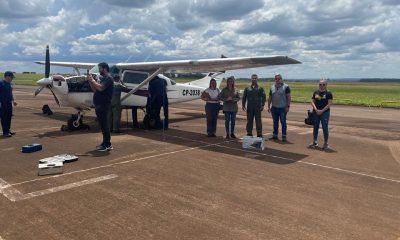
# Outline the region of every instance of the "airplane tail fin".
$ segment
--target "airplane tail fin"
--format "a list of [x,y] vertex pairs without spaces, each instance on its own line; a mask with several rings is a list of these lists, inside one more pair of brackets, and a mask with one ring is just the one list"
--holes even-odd
[[212,78],[216,79],[218,89],[223,79],[224,72],[210,72],[204,77],[200,79],[189,82],[188,85],[192,85],[200,87],[207,88],[209,87],[209,83]]

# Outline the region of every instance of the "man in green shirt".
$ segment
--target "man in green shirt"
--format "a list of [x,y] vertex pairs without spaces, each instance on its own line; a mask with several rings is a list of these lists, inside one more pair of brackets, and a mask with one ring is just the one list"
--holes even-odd
[[[258,82],[258,77],[255,73],[251,77],[252,82],[250,87],[245,88],[242,101],[242,108],[247,114],[247,123],[246,128],[248,136],[253,136],[252,132],[253,128],[253,122],[255,118],[256,125],[257,137],[262,137],[262,129],[261,112],[263,111],[266,100],[266,95],[264,89],[258,85],[257,80]],[[247,102],[247,107],[245,106]]]

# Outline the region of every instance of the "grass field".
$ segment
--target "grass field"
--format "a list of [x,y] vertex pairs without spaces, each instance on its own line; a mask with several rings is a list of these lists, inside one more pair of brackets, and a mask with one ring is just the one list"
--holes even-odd
[[[372,83],[350,82],[329,82],[328,89],[333,93],[334,99],[334,104],[368,106],[387,107],[400,108],[400,83]],[[318,85],[317,81],[313,82],[287,82],[292,91],[292,98],[293,102],[310,102],[313,91],[317,89]],[[21,74],[17,73],[13,83],[17,85],[28,85],[35,86],[37,81],[45,76],[42,74]],[[242,90],[251,83],[247,80],[237,80],[236,85],[239,90]],[[267,91],[272,83],[273,82],[260,82],[260,85]],[[177,82],[186,82],[194,79],[176,79]],[[225,82],[222,82],[221,88],[225,87]],[[0,73],[2,77],[4,73]]]

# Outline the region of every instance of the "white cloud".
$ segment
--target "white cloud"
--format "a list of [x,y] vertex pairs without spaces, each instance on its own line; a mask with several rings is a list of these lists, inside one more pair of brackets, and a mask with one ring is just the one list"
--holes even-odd
[[71,46],[70,51],[72,55],[80,55],[84,54],[99,55],[109,55],[113,56],[130,54],[141,53],[150,51],[154,53],[158,53],[162,50],[165,49],[165,45],[161,41],[153,39],[146,35],[138,33],[131,29],[122,28],[115,31],[107,30],[103,33],[87,36],[71,42],[70,43]]
[[45,16],[49,15],[49,8],[54,2],[54,0],[37,0],[33,1],[19,0],[0,0],[0,18],[5,18],[5,19],[9,18],[16,19],[20,18],[24,19],[29,18]]
[[[112,60],[126,59],[131,56],[135,60],[142,60],[151,54],[152,60],[175,59],[186,59],[218,57],[221,53],[230,56],[273,55],[287,55],[302,61],[302,65],[276,68],[298,77],[319,75],[351,75],[364,74],[373,69],[368,76],[381,76],[382,72],[391,77],[400,75],[400,71],[396,65],[400,64],[400,46],[398,42],[400,35],[400,2],[392,0],[365,1],[349,0],[289,0],[285,2],[270,0],[243,1],[239,0],[212,0],[208,1],[190,0],[154,0],[146,1],[132,0],[64,0],[10,1],[0,0],[0,33],[3,37],[0,43],[0,61],[5,61],[5,56],[16,62],[20,61],[21,67],[29,65],[22,62],[32,59],[42,58],[45,44],[50,44],[52,55],[58,55],[57,59],[70,59],[95,62],[102,58],[113,57]],[[386,61],[394,64],[383,66]],[[259,69],[265,74],[269,70]],[[10,15],[15,9],[18,14]]]

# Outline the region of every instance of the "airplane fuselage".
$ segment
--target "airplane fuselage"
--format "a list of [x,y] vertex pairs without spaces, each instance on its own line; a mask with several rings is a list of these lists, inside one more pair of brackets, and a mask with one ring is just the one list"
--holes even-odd
[[[93,102],[93,93],[87,81],[85,75],[81,75],[77,76],[68,77],[61,79],[53,78],[52,89],[60,102],[60,106],[71,107],[84,110],[94,107]],[[190,83],[185,84],[183,83],[178,83],[163,75],[159,74],[158,77],[164,79],[167,84],[167,95],[169,104],[189,101],[199,99],[202,93],[206,88],[207,84],[203,84],[203,86],[197,86]],[[145,107],[147,102],[148,90],[148,84],[134,94],[131,95],[120,103],[124,106],[139,107]],[[147,73],[130,71],[128,70],[123,73],[121,78],[124,85],[130,89],[134,88],[141,82],[143,78],[147,77]],[[204,83],[208,83],[209,79],[205,76]],[[123,98],[127,93],[122,93],[120,98]]]

